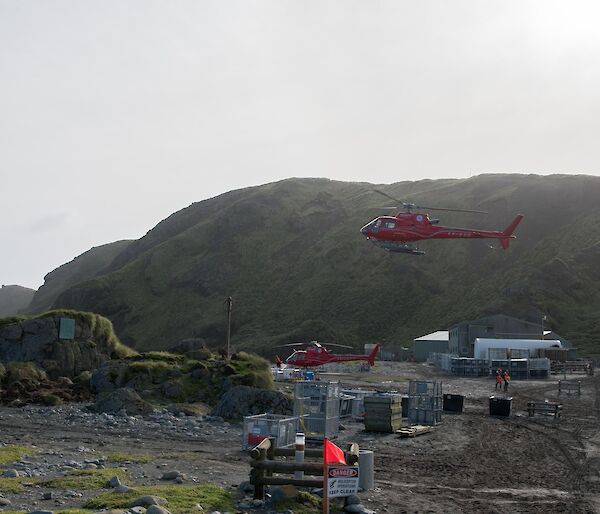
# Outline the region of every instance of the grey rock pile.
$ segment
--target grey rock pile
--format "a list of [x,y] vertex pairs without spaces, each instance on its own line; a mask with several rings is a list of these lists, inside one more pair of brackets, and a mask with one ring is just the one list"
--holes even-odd
[[293,409],[292,400],[281,392],[277,391],[271,391],[245,386],[234,386],[223,395],[213,410],[211,415],[221,417],[227,419],[239,419],[245,416],[265,413],[278,414],[291,414]]

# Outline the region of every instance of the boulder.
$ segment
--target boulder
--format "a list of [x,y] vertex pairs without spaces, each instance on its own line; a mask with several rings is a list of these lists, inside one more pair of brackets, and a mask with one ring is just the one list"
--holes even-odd
[[131,507],[135,507],[139,506],[144,507],[148,507],[152,505],[164,505],[168,503],[166,499],[162,497],[153,495],[145,495],[138,498],[132,502]]
[[91,409],[97,412],[103,412],[115,414],[124,409],[129,415],[146,414],[153,412],[154,408],[150,403],[142,399],[137,392],[129,388],[121,388],[99,397]]
[[289,397],[278,391],[273,391],[260,389],[247,386],[234,386],[223,395],[211,413],[211,415],[221,417],[227,419],[239,419],[245,416],[265,413],[280,414],[291,414],[293,406],[292,401]]

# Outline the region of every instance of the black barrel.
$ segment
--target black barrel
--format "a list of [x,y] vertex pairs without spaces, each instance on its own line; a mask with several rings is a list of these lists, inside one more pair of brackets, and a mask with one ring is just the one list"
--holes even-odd
[[464,396],[455,394],[443,394],[443,410],[449,412],[455,412],[462,413],[464,405]]
[[491,416],[501,416],[506,417],[510,416],[512,397],[503,397],[489,396],[489,410]]

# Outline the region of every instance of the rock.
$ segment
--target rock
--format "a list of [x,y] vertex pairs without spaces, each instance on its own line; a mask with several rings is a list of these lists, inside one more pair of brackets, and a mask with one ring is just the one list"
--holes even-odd
[[131,507],[136,507],[138,506],[147,507],[151,505],[164,505],[168,503],[166,499],[162,497],[151,495],[145,495],[138,498],[132,502]]
[[180,382],[176,380],[169,380],[161,384],[161,391],[165,397],[173,399],[177,398],[183,395],[183,388]]
[[95,392],[99,394],[104,394],[115,390],[123,385],[126,371],[128,367],[126,363],[118,362],[108,362],[102,366],[99,367],[92,372],[90,380],[90,385]]
[[135,506],[137,507],[133,507],[128,510],[127,513],[132,514],[145,514],[146,512],[146,508],[139,506]]
[[174,480],[183,475],[178,471],[174,470],[172,471],[168,471],[162,474],[161,480]]
[[4,472],[3,476],[7,478],[16,478],[20,476],[20,473],[15,469],[14,469],[10,468],[12,469],[8,469]]
[[221,398],[210,415],[230,419],[240,419],[245,416],[264,413],[267,412],[275,414],[290,414],[292,411],[292,400],[281,392],[265,390],[246,386],[234,386],[227,391]]
[[357,495],[350,495],[345,498],[345,505],[360,504],[361,500],[360,499]]
[[153,406],[148,402],[142,399],[137,392],[129,388],[121,388],[98,398],[92,409],[97,412],[114,413],[124,410],[130,415],[141,414],[148,414],[154,411]]
[[245,481],[238,485],[238,492],[242,495],[253,493],[254,489],[254,487],[249,481]]
[[146,514],[170,514],[170,512],[166,509],[158,505],[152,505],[147,509]]
[[359,503],[357,504],[353,504],[347,505],[344,507],[344,511],[348,513],[355,514],[375,514],[375,512],[366,508],[365,506]]
[[54,493],[52,492],[45,492],[42,497],[43,500],[52,500],[54,497]]
[[296,487],[292,485],[285,485],[281,486],[273,486],[270,488],[271,500],[274,503],[280,502],[289,499],[294,498],[298,496],[298,491]]
[[10,506],[11,505],[11,501],[5,498],[0,497],[0,507]]
[[116,487],[115,488],[115,492],[120,493],[127,493],[133,491],[133,488],[130,487],[125,485],[120,485]]
[[52,511],[45,511],[47,510],[41,511],[37,510],[35,511],[30,511],[26,514],[54,514],[54,512]]
[[109,481],[109,485],[110,487],[115,488],[121,485],[123,485],[122,484],[118,476],[113,476]]

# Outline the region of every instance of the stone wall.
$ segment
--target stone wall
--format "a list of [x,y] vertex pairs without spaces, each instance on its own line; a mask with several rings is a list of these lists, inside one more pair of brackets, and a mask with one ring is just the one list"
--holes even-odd
[[61,315],[45,316],[18,322],[0,328],[0,362],[34,362],[47,372],[52,379],[61,376],[73,378],[83,371],[95,369],[111,358],[116,348],[116,340],[109,321],[95,314],[84,313],[75,317],[75,337],[70,340],[59,340],[59,332]]

